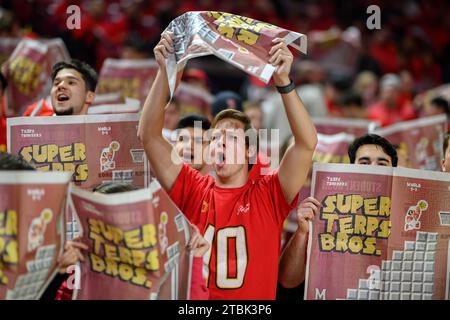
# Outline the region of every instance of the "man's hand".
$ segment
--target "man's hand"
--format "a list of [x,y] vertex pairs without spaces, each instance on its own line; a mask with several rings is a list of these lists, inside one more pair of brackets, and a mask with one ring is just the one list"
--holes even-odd
[[173,43],[172,36],[173,38],[173,36],[172,32],[168,31],[163,33],[162,32],[161,38],[157,45],[155,46],[154,51],[155,60],[156,60],[160,68],[161,69],[165,69],[165,59],[167,59],[169,54],[174,52]]
[[187,246],[189,250],[193,250],[195,258],[196,257],[201,257],[209,250],[210,246],[208,242],[201,236],[198,228],[194,225],[189,222],[191,235],[189,242]]
[[269,52],[270,58],[268,62],[277,67],[276,71],[273,74],[273,79],[276,86],[286,86],[290,84],[290,80],[289,75],[293,61],[293,56],[291,52],[288,48],[286,44],[284,39],[276,38],[272,41],[273,45]]
[[318,215],[319,209],[321,205],[319,201],[312,197],[308,197],[302,201],[299,205],[297,209],[297,214],[298,232],[305,234],[309,232],[309,221],[313,221],[316,216]]
[[63,274],[66,273],[66,269],[71,265],[75,264],[79,261],[84,261],[84,257],[81,250],[87,250],[88,246],[80,242],[79,243],[79,238],[72,241],[67,241],[64,247],[64,252],[62,256],[58,259],[58,263],[59,273]]

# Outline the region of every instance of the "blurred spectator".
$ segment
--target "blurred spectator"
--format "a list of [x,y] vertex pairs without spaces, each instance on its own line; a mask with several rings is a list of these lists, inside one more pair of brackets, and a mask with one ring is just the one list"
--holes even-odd
[[148,44],[148,42],[146,42],[135,33],[130,33],[127,38],[121,51],[120,55],[120,59],[130,59],[132,60],[147,59],[151,58],[152,54],[152,48]]
[[339,102],[340,111],[340,115],[345,118],[366,119],[367,117],[367,110],[362,103],[362,99],[360,95],[351,91],[347,91],[349,92],[344,93],[341,98]]
[[220,112],[223,110],[228,109],[234,109],[239,111],[243,111],[242,103],[242,99],[237,93],[230,91],[223,91],[216,94],[212,103],[211,107],[212,117],[214,117]]
[[177,128],[177,125],[180,119],[180,106],[178,101],[176,98],[172,98],[172,99],[166,107],[164,115],[164,125],[163,132],[165,128],[168,132],[170,137],[170,132],[171,132]]
[[360,95],[364,106],[368,106],[376,102],[377,96],[378,85],[378,81],[377,77],[373,72],[367,71],[363,71],[357,75],[353,87],[354,92]]
[[245,113],[249,118],[251,122],[252,127],[257,130],[262,129],[263,121],[263,112],[262,112],[260,103],[256,102],[245,102],[243,108]]
[[380,81],[380,101],[369,107],[369,118],[373,120],[379,121],[382,126],[390,125],[396,122],[414,119],[416,115],[411,103],[408,101],[401,98],[401,85],[400,78],[394,74],[386,74]]
[[208,76],[203,70],[196,68],[189,68],[183,72],[182,81],[199,88],[209,91],[209,80]]
[[351,80],[349,77],[338,74],[330,74],[327,80],[325,87],[325,98],[326,104],[328,111],[331,115],[339,116],[339,111],[338,104],[341,98],[342,94],[348,90],[351,86]]

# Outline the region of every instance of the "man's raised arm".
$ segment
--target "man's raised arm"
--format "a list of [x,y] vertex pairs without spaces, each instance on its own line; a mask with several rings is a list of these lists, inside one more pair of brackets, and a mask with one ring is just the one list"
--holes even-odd
[[173,148],[171,144],[163,137],[162,132],[164,120],[164,110],[169,98],[169,90],[168,81],[165,64],[165,58],[168,56],[169,52],[173,52],[173,43],[170,33],[163,33],[161,39],[154,49],[155,58],[159,66],[158,72],[144,104],[143,111],[139,122],[138,135],[142,143],[147,156],[150,162],[151,168],[164,189],[170,191],[182,167],[182,162],[176,152],[172,152]]
[[[313,154],[317,143],[317,135],[315,127],[297,93],[294,89],[286,93],[281,94],[287,116],[294,139],[294,144],[289,147],[280,163],[279,172],[280,183],[287,202],[291,203],[306,180],[311,163]],[[293,60],[293,56],[282,39],[274,39],[275,44],[270,51],[271,57],[269,62],[279,67],[273,75],[273,79],[276,86],[281,87],[287,87],[290,83],[289,72],[290,72]]]

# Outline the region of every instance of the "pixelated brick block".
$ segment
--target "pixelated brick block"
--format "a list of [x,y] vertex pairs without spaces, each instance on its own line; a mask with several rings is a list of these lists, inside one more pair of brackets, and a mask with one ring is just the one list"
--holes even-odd
[[381,280],[384,281],[390,281],[391,277],[391,272],[389,271],[382,271],[381,274]]
[[400,293],[398,292],[391,292],[389,295],[389,300],[399,300],[400,298]]
[[434,293],[434,283],[424,283],[423,286],[423,293],[432,293],[430,294]]
[[359,284],[358,288],[361,289],[369,289],[369,284],[367,279],[359,279]]
[[408,272],[406,271],[401,273],[401,281],[404,282],[411,282],[412,280],[412,272]]
[[398,261],[392,261],[392,269],[390,270],[397,271],[401,271],[402,267],[402,262]]
[[433,300],[433,294],[423,294],[422,297],[423,300]]
[[422,293],[423,284],[421,283],[413,283],[412,286],[412,292],[415,293]]
[[390,291],[391,292],[400,292],[400,284],[402,283],[395,281],[397,282],[391,282]]
[[416,234],[416,242],[426,242],[428,237],[428,233],[419,231]]
[[411,251],[415,250],[415,242],[411,241],[405,241],[404,243],[404,247],[405,251]]
[[434,272],[434,262],[425,262],[424,265],[424,271],[427,272]]
[[388,271],[391,270],[391,261],[387,260],[389,261],[383,260],[382,263],[382,269],[383,271],[386,270]]
[[424,263],[421,261],[415,261],[414,264],[413,270],[417,272],[422,272],[424,268]]
[[412,271],[413,266],[413,262],[411,261],[404,261],[402,264],[402,270],[405,271]]
[[425,255],[425,260],[428,261],[434,261],[435,257],[435,252],[426,252]]
[[392,271],[391,274],[391,281],[400,281],[401,279],[401,272],[399,271]]
[[417,242],[415,246],[415,251],[424,251],[426,247],[426,243],[424,242]]
[[406,292],[410,293],[411,292],[411,288],[412,288],[411,282],[402,282],[401,285],[401,290],[402,292]]
[[427,243],[426,250],[426,251],[430,252],[431,251],[436,251],[437,245],[437,243],[433,243],[435,242],[431,243]]
[[418,252],[414,252],[414,260],[417,261],[423,261],[425,257],[425,252],[423,251],[416,251]]
[[428,242],[431,243],[437,242],[438,238],[438,233],[428,233]]
[[403,259],[403,252],[401,251],[393,251],[392,260],[395,261],[402,261]]
[[347,299],[357,299],[358,294],[358,290],[356,289],[347,289]]
[[380,298],[380,292],[375,290],[370,290],[369,293],[369,300],[379,300]]
[[422,274],[424,275],[423,280],[425,282],[434,283],[434,273],[432,272],[426,272]]
[[368,300],[369,296],[369,290],[358,290],[358,300]]
[[422,294],[420,293],[414,293],[411,295],[411,299],[414,300],[422,300]]
[[413,273],[413,277],[412,281],[415,282],[422,282],[423,280],[423,273],[421,272],[415,272]]
[[403,252],[403,260],[406,261],[412,261],[414,257],[414,252],[410,251],[407,251]]
[[401,294],[400,300],[411,300],[411,293],[407,293],[403,292]]

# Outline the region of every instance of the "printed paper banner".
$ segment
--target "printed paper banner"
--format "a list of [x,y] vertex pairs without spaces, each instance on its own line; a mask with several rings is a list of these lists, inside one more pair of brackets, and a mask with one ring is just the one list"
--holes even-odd
[[69,204],[77,216],[81,226],[82,241],[89,246],[86,262],[81,263],[81,276],[79,287],[75,288],[74,299],[134,299],[138,300],[159,299],[188,299],[190,277],[191,259],[185,248],[189,237],[189,229],[184,217],[168,198],[158,184],[152,184],[151,188],[117,194],[106,195],[89,192],[75,187],[71,189]]
[[26,107],[39,100],[45,97],[50,93],[51,85],[51,72],[52,66],[56,63],[70,58],[64,43],[61,39],[41,40],[36,40],[24,39],[19,43],[6,64],[9,83],[6,91],[8,114],[20,115],[24,112]]
[[0,65],[3,65],[4,62],[8,60],[14,50],[22,39],[20,38],[4,37],[0,37]]
[[[340,133],[331,135],[317,134],[318,140],[315,151],[313,155],[313,162],[326,163],[349,163],[348,148],[355,138],[356,136],[342,132]],[[287,222],[284,229],[288,233],[287,237],[290,237],[290,234],[295,232],[298,226],[297,221],[297,210],[295,209],[288,215]],[[312,168],[311,168],[306,181],[302,187],[298,199],[299,203],[311,195],[311,184]]]
[[409,300],[448,299],[448,280],[450,276],[449,262],[450,206],[450,177],[444,173],[423,171],[411,169],[374,166],[331,164],[314,164],[312,194],[322,204],[319,217],[313,222],[308,245],[308,260],[306,274],[305,299]]
[[443,157],[443,135],[447,128],[447,120],[445,115],[439,115],[435,116],[423,118],[415,120],[402,122],[386,127],[373,130],[372,132],[384,137],[391,143],[400,146],[398,151],[407,155],[407,162],[406,166],[410,168],[432,170],[440,171],[441,167],[441,161]]
[[108,58],[105,61],[100,72],[98,84],[96,92],[100,94],[115,93],[119,93],[124,97],[138,99],[141,103],[143,105],[148,94],[149,90],[158,70],[158,66],[155,60],[151,59],[137,60],[115,59]]
[[121,181],[131,183],[138,187],[148,186],[150,171],[142,145],[137,136],[137,129],[139,117],[137,114],[116,114],[112,115],[57,116],[53,117],[21,117],[8,119],[8,152],[21,154],[25,160],[31,162],[41,171],[72,171],[74,184],[86,189],[91,189],[100,183],[106,181]]
[[207,117],[211,114],[210,109],[210,105],[213,98],[211,94],[206,90],[192,85],[187,83],[181,82],[176,91],[175,96],[180,105],[180,113],[181,117],[182,117],[188,114],[197,113]]
[[377,122],[366,120],[346,118],[317,117],[313,117],[312,120],[316,128],[316,132],[326,135],[332,135],[340,133],[346,133],[354,135],[355,137],[359,137],[375,129],[379,126]]
[[284,38],[287,44],[306,54],[307,41],[305,35],[278,27],[271,24],[245,17],[223,12],[209,11],[198,11],[196,12],[188,12],[178,17],[171,22],[165,31],[171,31],[174,35],[174,54],[170,54],[166,62],[171,95],[173,95],[181,77],[182,71],[187,61],[193,58],[212,54],[267,83],[275,70],[274,66],[268,63],[269,57],[268,53],[272,45],[272,40],[277,37]]
[[65,233],[63,208],[70,177],[69,173],[22,171],[0,171],[0,300],[38,299],[42,294],[49,283],[57,272],[57,258],[62,255]]

